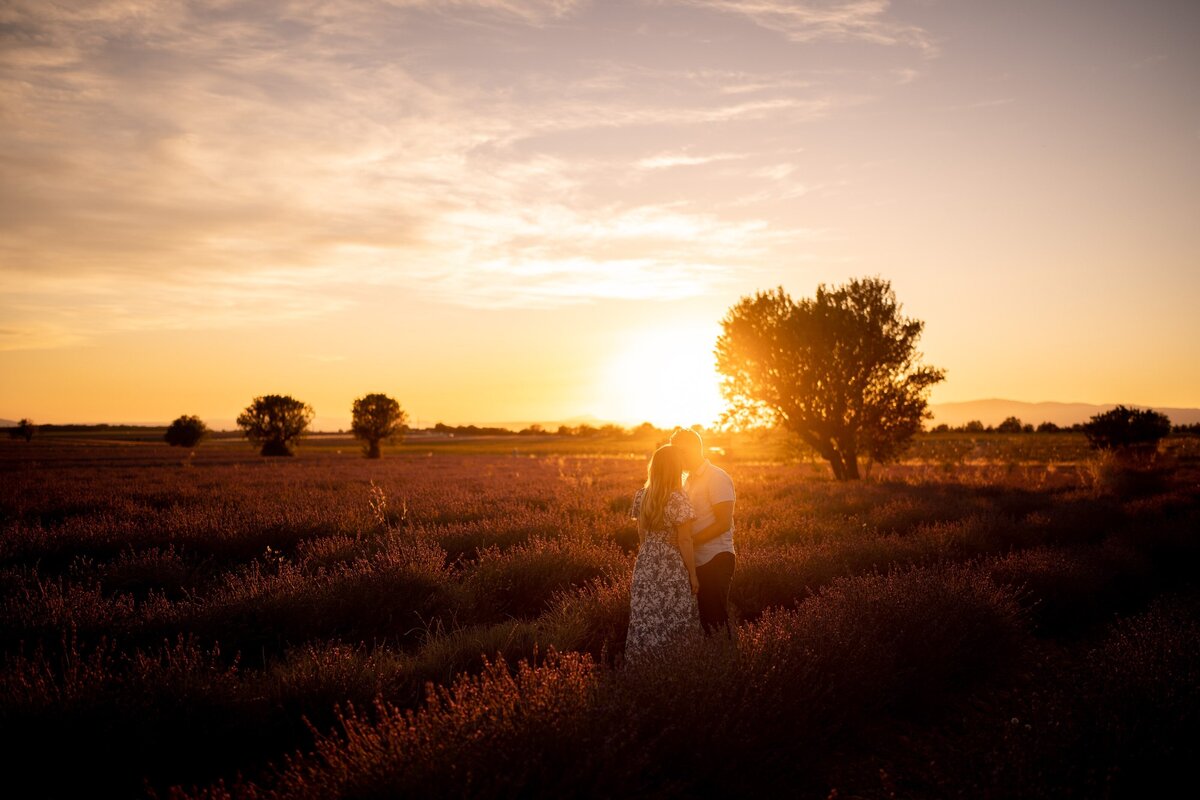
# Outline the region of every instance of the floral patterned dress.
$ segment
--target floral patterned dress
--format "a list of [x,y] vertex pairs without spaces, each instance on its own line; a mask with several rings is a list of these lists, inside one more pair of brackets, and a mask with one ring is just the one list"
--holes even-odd
[[[626,662],[632,663],[665,646],[701,632],[696,599],[691,590],[689,576],[678,547],[670,542],[670,530],[647,531],[636,558],[631,585],[631,614],[625,649]],[[684,492],[675,492],[668,499],[664,514],[667,524],[674,526],[695,518],[695,512]],[[644,487],[634,497],[632,515],[635,519],[640,513]]]

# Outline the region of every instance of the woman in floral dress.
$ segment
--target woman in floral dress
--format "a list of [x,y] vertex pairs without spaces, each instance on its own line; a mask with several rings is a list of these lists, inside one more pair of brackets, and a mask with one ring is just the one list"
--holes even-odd
[[649,465],[647,482],[634,496],[632,514],[638,521],[640,546],[631,582],[631,614],[625,649],[626,662],[634,663],[667,646],[701,633],[695,593],[698,587],[691,536],[695,513],[682,487],[682,459],[678,448],[667,445],[654,452]]

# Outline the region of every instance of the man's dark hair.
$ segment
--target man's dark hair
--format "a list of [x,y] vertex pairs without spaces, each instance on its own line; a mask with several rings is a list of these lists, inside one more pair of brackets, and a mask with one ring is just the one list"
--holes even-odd
[[695,430],[680,428],[673,433],[670,439],[671,445],[680,446],[689,449],[693,448],[702,452],[703,450],[702,440],[700,436]]

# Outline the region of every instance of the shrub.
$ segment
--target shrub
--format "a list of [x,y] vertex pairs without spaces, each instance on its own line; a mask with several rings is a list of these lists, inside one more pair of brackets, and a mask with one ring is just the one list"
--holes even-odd
[[595,579],[624,573],[625,558],[615,546],[560,539],[535,539],[502,552],[496,547],[485,548],[465,575],[465,587],[472,599],[475,620],[482,622],[495,621],[508,617],[531,618],[539,616],[553,600],[556,592],[574,586],[581,586]]
[[407,690],[419,692],[424,682],[411,687],[411,668],[408,660],[386,647],[369,648],[361,642],[351,644],[335,641],[310,641],[301,646],[288,649],[285,654],[248,682],[248,686],[282,717],[298,723],[302,714],[311,724],[330,726],[336,722],[335,705],[353,702],[368,705],[379,695],[394,695]]
[[22,418],[16,425],[8,430],[10,438],[15,439],[23,439],[28,442],[33,438],[36,427],[30,419],[26,418]]
[[1012,587],[1024,595],[1040,628],[1044,631],[1060,632],[1086,625],[1108,611],[1100,597],[1107,589],[1115,574],[1100,560],[1097,547],[1059,548],[1040,546],[1009,554],[989,564],[988,572],[998,583]]
[[1093,492],[1098,495],[1109,494],[1117,496],[1144,494],[1160,490],[1165,486],[1170,470],[1169,463],[1155,463],[1153,450],[1141,449],[1131,449],[1117,450],[1105,449],[1099,451],[1082,464],[1082,476]]
[[583,586],[559,592],[552,598],[549,609],[537,622],[539,643],[545,646],[552,646],[561,651],[575,651],[588,653],[598,660],[605,656],[615,658],[623,654],[630,616],[629,578],[619,577],[611,582],[597,579]]
[[1012,592],[998,586],[980,571],[964,566],[932,566],[872,575],[836,579],[829,587],[797,608],[792,618],[777,612],[768,616],[767,626],[792,626],[792,638],[800,637],[803,648],[826,659],[835,693],[843,700],[869,707],[874,704],[914,707],[937,703],[940,695],[1015,663],[1025,643],[1025,617]]
[[414,704],[422,699],[428,682],[448,687],[463,672],[477,673],[489,659],[501,658],[510,663],[535,657],[538,649],[538,634],[535,622],[522,620],[509,620],[501,623],[469,626],[446,631],[439,626],[422,639],[420,649],[411,656],[407,666],[406,685],[391,698],[397,703]]
[[1170,433],[1170,419],[1165,415],[1150,409],[1133,409],[1120,405],[1111,410],[1094,416],[1082,428],[1091,446],[1096,449],[1130,455],[1143,455],[1154,452],[1159,441]]
[[273,552],[236,572],[223,574],[221,583],[206,595],[189,599],[175,608],[169,623],[220,640],[228,648],[238,647],[256,653],[267,648],[280,651],[314,637],[327,637],[414,643],[430,624],[455,612],[461,603],[457,585],[444,565],[444,553],[435,545],[419,542],[391,542],[377,552],[311,571]]
[[480,675],[460,677],[452,686],[432,691],[425,707],[415,714],[378,701],[372,713],[358,712],[350,705],[339,717],[340,733],[316,734],[315,758],[294,758],[278,774],[271,793],[279,797],[328,799],[354,797],[567,796],[576,788],[574,762],[579,753],[578,743],[587,740],[599,682],[591,659],[577,654],[550,654],[541,666],[522,661],[512,674],[503,659],[487,663]]
[[1117,764],[1115,794],[1119,796],[1135,796],[1147,791],[1163,797],[1192,779],[1200,732],[1200,631],[1193,594],[1190,605],[1185,600],[1158,601],[1142,614],[1117,621],[1102,644],[1087,654],[1086,664],[1091,701],[1086,707],[1092,718],[1088,727],[1103,748],[1099,763]]
[[169,445],[190,448],[197,446],[208,434],[209,430],[203,421],[197,416],[182,415],[173,421],[168,427],[164,434],[164,439]]
[[[124,652],[113,642],[104,639],[94,646],[84,646],[70,636],[50,652],[38,647],[31,656],[6,657],[0,677],[0,728],[6,761],[6,786],[13,796],[95,796],[100,785],[108,796],[132,796],[143,791],[142,777],[185,776],[197,767],[193,752],[200,747],[210,758],[227,759],[247,744],[235,731],[243,712],[237,708],[238,668],[216,649],[203,649],[192,638],[179,637],[154,649]],[[44,769],[48,753],[70,754],[70,769]]]

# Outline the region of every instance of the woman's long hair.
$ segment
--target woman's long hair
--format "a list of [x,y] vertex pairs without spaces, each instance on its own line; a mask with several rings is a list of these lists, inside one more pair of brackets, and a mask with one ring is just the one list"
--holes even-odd
[[682,489],[682,462],[681,449],[668,444],[656,450],[652,456],[647,471],[647,478],[641,504],[640,516],[645,530],[650,531],[664,530],[669,527],[664,518],[667,502],[672,493]]

